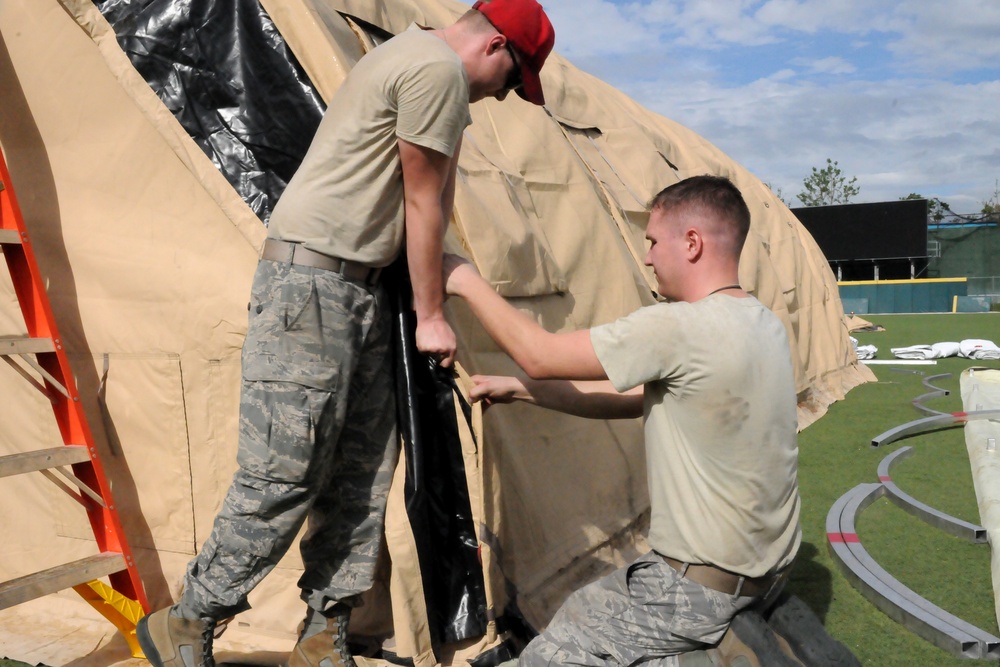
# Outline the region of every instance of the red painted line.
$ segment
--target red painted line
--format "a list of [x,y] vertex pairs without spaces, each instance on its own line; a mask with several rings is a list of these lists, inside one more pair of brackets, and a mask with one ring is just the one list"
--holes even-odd
[[955,412],[951,413],[953,417],[960,418],[964,418],[968,416],[968,413],[963,411],[964,412]]
[[856,533],[828,533],[828,540],[832,543],[859,543],[860,541]]
[[891,481],[891,477],[889,476],[879,476],[879,480],[882,482],[886,482]]

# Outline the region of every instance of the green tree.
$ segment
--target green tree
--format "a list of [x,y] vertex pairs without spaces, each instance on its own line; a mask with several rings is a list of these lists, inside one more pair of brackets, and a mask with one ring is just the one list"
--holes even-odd
[[837,162],[827,158],[827,165],[822,169],[812,168],[811,174],[803,180],[804,190],[797,195],[800,202],[806,206],[818,206],[849,203],[851,199],[859,193],[860,187],[856,185],[858,179],[854,176],[849,180],[844,175]]
[[786,206],[790,208],[792,207],[792,203],[786,200],[783,192],[781,188],[776,186],[772,186],[771,183],[764,183],[772,192],[775,196],[783,202]]
[[986,200],[982,202],[982,208],[981,212],[987,219],[1000,222],[1000,178],[995,183],[995,189],[993,194]]
[[917,193],[911,193],[908,195],[899,199],[904,200],[926,199],[928,202],[928,222],[934,224],[940,223],[946,217],[953,214],[949,205],[936,197],[929,198]]

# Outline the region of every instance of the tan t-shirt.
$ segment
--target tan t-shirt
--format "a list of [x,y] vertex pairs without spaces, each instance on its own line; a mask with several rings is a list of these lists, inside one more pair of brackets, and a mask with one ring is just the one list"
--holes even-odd
[[452,156],[464,130],[470,123],[468,78],[460,58],[441,38],[414,27],[377,47],[358,62],[332,100],[303,161],[278,202],[270,218],[268,237],[303,243],[308,249],[378,267],[391,263],[401,251],[404,227],[403,185],[397,138]]
[[613,384],[621,392],[644,383],[644,422],[651,507],[650,544],[657,552],[685,562],[710,564],[752,578],[790,564],[800,544],[800,503],[797,482],[797,410],[790,350],[785,328],[778,318],[753,297],[740,299],[719,294],[691,303],[663,303],[643,308],[618,321],[591,329],[591,339],[599,359]]

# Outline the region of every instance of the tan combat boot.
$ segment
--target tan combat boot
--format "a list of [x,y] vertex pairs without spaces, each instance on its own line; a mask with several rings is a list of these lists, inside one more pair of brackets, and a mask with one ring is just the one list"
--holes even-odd
[[302,633],[289,658],[288,667],[355,667],[355,662],[347,644],[347,628],[350,615],[350,608],[339,605],[325,615],[310,610],[312,622],[308,616]]
[[173,606],[153,613],[140,619],[136,627],[136,636],[147,659],[154,667],[215,667],[212,651],[213,632],[215,623],[208,619],[190,620],[170,613]]

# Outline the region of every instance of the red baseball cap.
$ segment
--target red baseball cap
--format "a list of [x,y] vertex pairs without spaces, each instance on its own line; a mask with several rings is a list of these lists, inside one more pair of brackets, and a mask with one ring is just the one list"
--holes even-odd
[[553,28],[541,5],[535,0],[478,0],[472,7],[482,13],[500,33],[504,35],[513,46],[520,57],[523,85],[516,92],[524,99],[537,105],[544,105],[545,101],[539,76],[540,71],[554,44],[555,37]]

